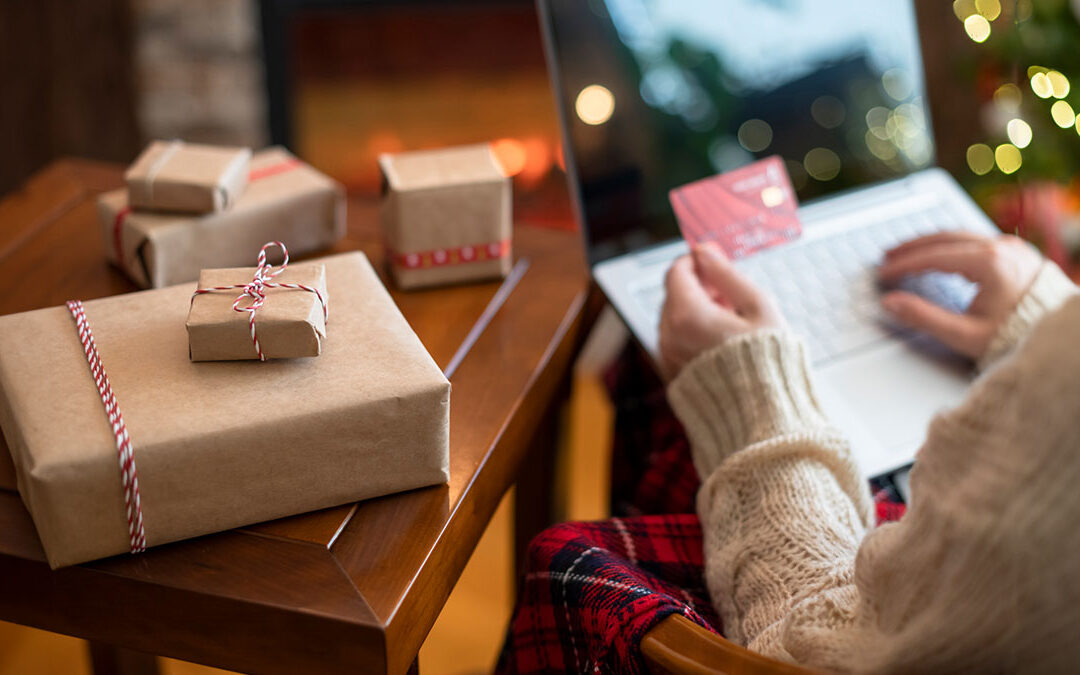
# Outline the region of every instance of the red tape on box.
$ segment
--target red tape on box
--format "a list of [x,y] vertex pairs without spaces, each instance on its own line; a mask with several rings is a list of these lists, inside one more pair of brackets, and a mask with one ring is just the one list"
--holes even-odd
[[511,245],[510,238],[495,242],[469,245],[453,248],[434,249],[420,252],[404,253],[390,252],[390,257],[394,264],[409,269],[421,269],[476,262],[501,258],[507,256],[510,252]]

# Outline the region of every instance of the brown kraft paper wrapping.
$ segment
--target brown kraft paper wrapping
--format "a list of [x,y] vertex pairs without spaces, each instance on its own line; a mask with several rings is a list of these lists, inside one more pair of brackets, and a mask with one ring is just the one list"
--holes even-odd
[[125,173],[130,205],[134,208],[192,213],[207,213],[223,211],[235,203],[247,184],[251,152],[248,148],[189,144],[178,141],[153,141],[143,152]]
[[[349,253],[322,259],[333,298],[334,335],[317,359],[191,363],[184,324],[194,284],[88,301],[84,308],[133,444],[147,539],[151,546],[390,493],[448,481],[448,425],[450,385],[397,308],[362,253]],[[129,551],[129,540],[116,446],[70,314],[65,306],[0,317],[0,423],[16,467],[19,492],[34,520],[49,562],[55,568]]]
[[[380,215],[391,262],[390,267],[395,284],[403,290],[505,277],[511,269],[512,202],[510,178],[504,175],[488,144],[482,144],[437,150],[409,152],[380,156],[379,161],[385,183]],[[502,256],[493,257],[475,247],[505,242]],[[421,261],[415,268],[403,264],[402,259],[411,254],[419,256]],[[462,260],[462,247],[473,247],[469,260]],[[445,256],[447,262],[435,260],[436,255]]]
[[108,259],[123,269],[138,286],[156,288],[196,280],[202,269],[236,267],[250,264],[252,256],[265,242],[274,240],[287,242],[291,255],[301,255],[328,247],[343,237],[345,232],[345,193],[339,184],[300,161],[283,149],[273,148],[254,154],[249,185],[231,209],[220,213],[194,216],[128,210],[126,191],[122,189],[100,195],[97,205]]
[[[324,266],[316,264],[290,264],[269,283],[299,284],[318,290],[320,295],[300,289],[270,287],[265,289],[265,301],[255,312],[255,326],[261,350],[267,359],[318,357],[327,331],[323,302],[328,302]],[[191,361],[257,360],[258,356],[250,332],[249,313],[234,310],[233,305],[244,289],[219,290],[194,296],[186,321]],[[230,268],[201,271],[198,288],[206,288],[250,283],[257,268]],[[255,299],[245,295],[239,307],[250,306]]]

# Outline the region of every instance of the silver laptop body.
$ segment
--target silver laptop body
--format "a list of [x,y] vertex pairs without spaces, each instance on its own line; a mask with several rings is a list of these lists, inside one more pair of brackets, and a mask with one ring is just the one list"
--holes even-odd
[[[687,41],[749,41],[752,27],[703,29],[706,13],[730,10],[733,18],[766,24],[794,4],[824,20],[842,21],[852,11],[882,12],[871,5],[886,3],[897,17],[877,16],[901,36],[890,38],[906,45],[907,57],[884,63],[896,78],[906,71],[913,94],[898,99],[864,102],[867,134],[879,135],[873,121],[886,123],[898,114],[922,115],[925,128],[912,144],[929,143],[929,155],[919,145],[904,162],[882,163],[895,177],[882,179],[873,160],[863,160],[852,131],[838,136],[822,123],[821,139],[804,139],[807,144],[835,145],[849,184],[831,194],[822,188],[798,210],[804,233],[798,240],[742,258],[736,266],[775,298],[791,328],[806,340],[815,367],[820,398],[835,424],[851,438],[856,458],[866,476],[882,475],[911,463],[934,413],[958,403],[972,379],[971,365],[928,337],[909,333],[890,323],[880,310],[875,270],[883,251],[907,239],[941,230],[966,229],[993,235],[997,229],[949,174],[932,166],[932,143],[926,119],[913,11],[909,4],[895,0],[815,0],[696,2],[685,0],[539,0],[550,69],[563,127],[567,172],[587,244],[593,276],[644,349],[656,358],[664,273],[674,259],[688,250],[658,201],[673,184],[663,184],[664,171],[682,172],[677,160],[649,167],[652,157],[619,150],[620,139],[633,146],[636,123],[650,119],[657,95],[645,89],[653,57],[649,40],[674,32]],[[813,109],[824,96],[856,113],[860,102],[843,98],[844,78],[867,78],[876,57],[845,46],[853,33],[876,31],[870,18],[837,37],[837,54],[854,53],[854,58],[827,60],[816,72],[811,58],[803,69],[772,74],[779,81],[780,106],[760,92],[753,92],[736,117],[716,138],[744,140],[738,116],[773,114],[772,137],[787,144],[740,157],[709,156],[710,166],[682,182],[775,153],[797,162],[803,139],[783,126],[799,128],[789,108],[812,99],[805,124],[822,117]],[[955,310],[963,310],[974,296],[975,286],[958,276],[934,273],[909,280],[903,286]],[[609,119],[596,125],[596,110],[582,110],[572,95],[586,83],[607,77],[615,106]],[[621,232],[612,212],[622,209],[621,196],[640,205],[643,226]],[[629,58],[637,59],[640,98],[620,80],[619,66]],[[731,54],[717,47],[717,62],[738,64],[739,48]],[[663,109],[657,113],[665,140],[673,137]],[[851,170],[845,167],[845,142],[854,145]],[[813,49],[831,54],[829,42],[816,37]],[[886,131],[900,156],[904,138]],[[599,141],[589,136],[603,124],[612,124]],[[809,188],[832,187],[807,175]],[[615,119],[622,102],[631,120]],[[595,144],[615,149],[598,158]],[[815,94],[813,83],[837,94]],[[621,217],[632,222],[635,209],[627,208]],[[866,135],[871,151],[884,148]],[[668,67],[658,52],[656,70]],[[605,64],[605,50],[616,54]]]

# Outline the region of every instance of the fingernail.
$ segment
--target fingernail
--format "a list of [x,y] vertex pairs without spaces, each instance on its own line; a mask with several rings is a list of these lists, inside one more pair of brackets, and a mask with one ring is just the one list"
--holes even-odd
[[695,247],[695,253],[717,257],[718,257],[727,259],[723,252],[715,242],[709,241],[699,243]]

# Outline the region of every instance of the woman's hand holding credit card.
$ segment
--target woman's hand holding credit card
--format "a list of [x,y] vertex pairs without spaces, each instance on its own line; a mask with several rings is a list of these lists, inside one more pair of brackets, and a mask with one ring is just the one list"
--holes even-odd
[[796,239],[802,232],[797,213],[797,199],[782,159],[778,156],[772,156],[735,170],[693,182],[670,191],[669,197],[683,236],[691,246],[706,242],[716,242],[730,258],[740,258],[756,251]]

